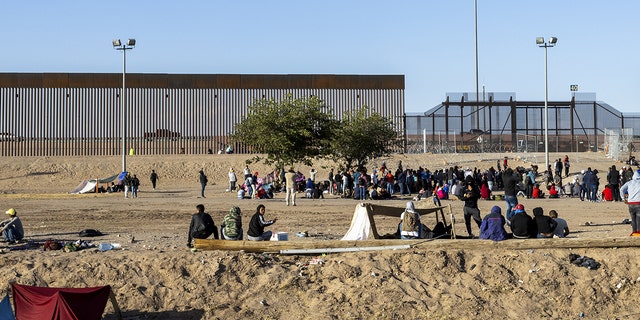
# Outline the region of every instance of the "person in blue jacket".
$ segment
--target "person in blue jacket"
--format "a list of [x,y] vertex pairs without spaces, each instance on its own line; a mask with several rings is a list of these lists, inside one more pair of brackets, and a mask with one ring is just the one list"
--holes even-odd
[[501,213],[501,208],[498,206],[493,206],[490,213],[486,216],[484,218],[480,227],[480,239],[487,239],[495,241],[501,241],[507,239],[507,233],[504,226],[506,222],[505,217]]

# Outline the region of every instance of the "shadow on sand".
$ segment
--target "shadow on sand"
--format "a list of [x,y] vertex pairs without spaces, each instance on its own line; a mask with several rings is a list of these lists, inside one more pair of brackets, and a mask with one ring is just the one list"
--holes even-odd
[[[175,311],[153,312],[147,312],[137,311],[132,311],[122,312],[122,320],[155,319],[190,320],[198,320],[203,319],[204,314],[204,310]],[[103,317],[104,320],[115,320],[119,318],[114,314],[108,314]]]

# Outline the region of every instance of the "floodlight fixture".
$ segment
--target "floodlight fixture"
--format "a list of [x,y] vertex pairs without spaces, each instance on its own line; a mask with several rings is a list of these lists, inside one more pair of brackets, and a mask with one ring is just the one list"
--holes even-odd
[[111,41],[114,49],[119,50],[123,52],[123,61],[122,84],[122,91],[120,95],[122,112],[121,116],[122,126],[122,139],[121,143],[122,151],[122,172],[126,172],[126,156],[127,152],[126,148],[127,132],[127,109],[125,96],[126,94],[126,51],[134,48],[136,43],[136,39],[128,39],[125,45],[120,39],[115,39]]
[[545,169],[548,170],[549,166],[549,151],[548,128],[548,86],[547,63],[547,51],[549,47],[554,47],[557,42],[558,38],[556,37],[550,37],[548,42],[545,42],[544,37],[536,37],[536,44],[540,47],[545,49],[544,56],[544,75],[545,79],[544,86],[545,90],[544,109],[544,128],[545,162]]

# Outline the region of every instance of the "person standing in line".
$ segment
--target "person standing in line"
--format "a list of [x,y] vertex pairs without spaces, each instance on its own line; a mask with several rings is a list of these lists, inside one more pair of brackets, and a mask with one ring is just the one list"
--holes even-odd
[[570,163],[568,155],[565,155],[564,159],[563,160],[565,172],[565,177],[568,177],[569,173],[570,165]]
[[156,185],[158,178],[158,176],[154,169],[152,172],[150,176],[150,179],[152,183],[152,186],[153,190],[156,190]]
[[24,233],[23,226],[20,219],[17,215],[17,212],[12,208],[11,208],[5,212],[10,217],[0,223],[1,231],[5,241],[11,243],[16,243],[23,239]]
[[191,248],[193,247],[192,240],[195,239],[205,239],[213,234],[215,239],[219,239],[218,234],[217,228],[212,218],[209,214],[205,212],[205,208],[203,204],[196,205],[197,211],[192,217],[189,229],[187,246]]
[[629,211],[631,218],[631,222],[632,232],[640,231],[640,170],[636,170],[633,175],[632,179],[623,185],[620,190],[620,193],[624,195],[625,201],[628,205]]
[[310,173],[310,177],[313,183],[317,182],[316,181],[316,178],[317,172],[314,168],[311,168]]
[[520,180],[517,175],[511,168],[507,168],[504,173],[502,178],[504,186],[504,196],[506,204],[506,209],[505,214],[507,221],[510,221],[513,214],[512,209],[518,204],[518,200],[516,196],[516,185]]
[[127,173],[124,178],[123,182],[124,188],[124,194],[125,198],[128,198],[128,195],[131,190],[132,186],[132,178],[130,174],[131,173]]
[[235,190],[235,186],[237,181],[237,177],[233,168],[230,168],[228,175],[229,179],[229,189],[226,191],[233,191]]
[[249,226],[247,239],[251,241],[260,241],[269,240],[272,235],[272,231],[265,232],[264,229],[267,226],[274,224],[277,220],[277,218],[267,221],[264,220],[264,214],[266,210],[264,205],[261,204],[257,207],[256,212],[251,218]]
[[620,187],[620,175],[615,165],[612,165],[607,175],[608,183],[610,186],[612,190],[613,200],[616,202],[622,201],[622,200],[619,187]]
[[463,209],[465,224],[468,234],[470,238],[475,238],[475,236],[472,232],[471,225],[471,219],[473,218],[479,229],[481,226],[482,220],[479,209],[477,204],[480,194],[477,186],[474,179],[469,176],[465,179],[466,187],[462,194],[461,200],[465,202]]
[[204,172],[202,168],[199,172],[199,181],[201,185],[201,196],[202,198],[206,198],[205,195],[205,189],[207,182],[208,184],[208,179]]
[[331,168],[331,169],[328,176],[329,184],[329,194],[333,195],[334,193],[334,175],[333,168]]
[[286,195],[286,204],[288,207],[291,203],[292,206],[296,206],[296,182],[297,176],[293,168],[291,167],[287,173],[285,173]]
[[132,179],[131,180],[131,190],[132,198],[137,198],[138,196],[138,192],[140,184],[140,182],[136,175],[134,174]]

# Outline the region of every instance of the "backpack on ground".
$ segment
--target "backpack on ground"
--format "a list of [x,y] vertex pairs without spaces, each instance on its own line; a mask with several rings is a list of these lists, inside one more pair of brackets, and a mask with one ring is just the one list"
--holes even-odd
[[405,212],[404,215],[402,225],[402,231],[417,231],[419,227],[419,221],[417,217],[417,213],[409,212]]

